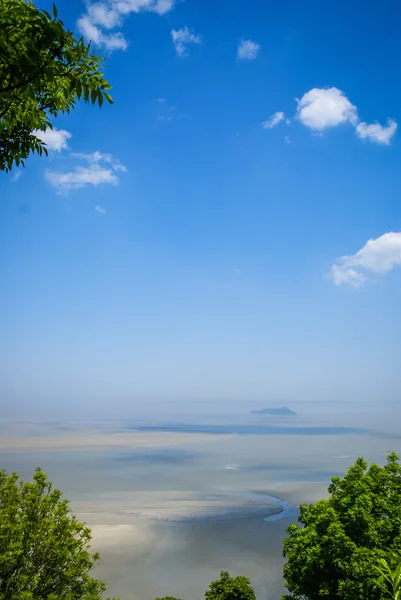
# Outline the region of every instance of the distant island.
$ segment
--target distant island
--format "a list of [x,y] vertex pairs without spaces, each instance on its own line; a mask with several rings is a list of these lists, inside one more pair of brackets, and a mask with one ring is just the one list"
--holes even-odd
[[279,408],[266,408],[259,410],[254,410],[249,413],[251,414],[269,415],[294,416],[298,414],[287,407],[281,407]]

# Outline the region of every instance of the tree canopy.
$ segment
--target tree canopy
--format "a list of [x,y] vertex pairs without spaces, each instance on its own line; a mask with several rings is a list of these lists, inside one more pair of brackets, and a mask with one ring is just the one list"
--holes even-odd
[[9,475],[4,471],[0,471],[0,600],[101,600],[106,587],[105,583],[90,576],[90,572],[99,559],[98,554],[91,554],[90,549],[91,534],[89,528],[77,520],[70,510],[69,502],[63,499],[60,491],[54,489],[43,472],[37,468],[32,482],[24,482],[15,474]]
[[255,592],[254,591],[250,584],[250,579],[243,576],[231,577],[227,571],[222,571],[219,579],[210,583],[209,589],[205,593],[206,600],[256,600]]
[[382,589],[377,580],[377,562],[386,558],[389,551],[399,553],[401,549],[401,468],[397,454],[391,453],[384,468],[372,463],[371,467],[360,457],[343,477],[333,477],[329,489],[330,497],[309,506],[301,505],[300,510],[299,525],[290,525],[287,530],[288,538],[284,540],[283,554],[289,560],[283,569],[289,594],[283,597],[288,599],[319,600],[323,597],[347,600],[379,600],[382,596]]
[[52,119],[60,113],[70,112],[79,99],[101,105],[105,99],[112,104],[112,99],[108,92],[111,88],[104,77],[102,71],[103,58],[92,51],[82,38],[76,39],[71,31],[65,29],[63,22],[58,17],[56,8],[53,4],[53,16],[44,10],[37,9],[32,1],[20,0],[0,0],[0,170],[10,171],[14,165],[23,164],[30,153],[47,153],[45,143],[35,135],[35,130],[44,131],[48,128],[52,128]]

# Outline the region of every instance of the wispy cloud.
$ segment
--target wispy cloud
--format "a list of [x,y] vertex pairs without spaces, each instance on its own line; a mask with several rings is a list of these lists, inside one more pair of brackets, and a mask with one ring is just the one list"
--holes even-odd
[[118,184],[118,179],[114,172],[110,169],[104,168],[98,165],[91,165],[88,167],[76,166],[73,171],[67,172],[61,172],[46,170],[45,173],[46,178],[50,183],[54,187],[60,192],[66,192],[74,189],[78,189],[90,185],[97,186],[103,184]]
[[178,55],[182,57],[188,55],[188,46],[192,44],[201,44],[202,40],[200,36],[196,34],[191,30],[187,26],[177,30],[172,29],[171,34],[174,46]]
[[92,164],[97,164],[100,162],[109,163],[115,171],[119,171],[126,172],[126,166],[122,165],[120,161],[108,153],[103,153],[96,151],[92,153],[71,153],[71,156],[77,158],[84,160]]
[[360,287],[367,279],[367,277],[358,271],[352,268],[342,265],[338,265],[334,264],[336,265],[332,265],[331,272],[331,276],[333,281],[335,285],[339,286],[343,284],[347,284],[352,286],[356,288]]
[[90,185],[95,186],[106,184],[118,185],[119,181],[116,172],[125,172],[126,168],[118,160],[113,158],[111,154],[103,154],[97,151],[91,154],[84,154],[80,153],[70,155],[73,157],[78,158],[87,162],[88,166],[77,165],[72,170],[65,172],[49,170],[45,170],[45,177],[52,186],[55,187],[58,193],[65,194],[74,189],[82,188]]
[[72,137],[71,133],[65,130],[60,130],[54,127],[52,129],[48,128],[44,131],[39,130],[35,130],[32,132],[34,136],[43,141],[46,145],[47,149],[54,151],[60,152],[62,149],[66,149],[68,147],[67,140]]
[[357,288],[368,280],[368,275],[372,273],[378,275],[385,274],[397,266],[401,266],[401,232],[389,232],[375,239],[370,239],[359,251],[354,254],[341,257],[331,268],[331,275],[333,282],[337,285],[347,284]]
[[106,209],[99,205],[96,205],[94,210],[99,213],[103,215],[107,213]]
[[122,26],[124,18],[132,13],[151,12],[155,13],[159,15],[164,15],[173,9],[176,0],[106,0],[97,2],[89,2],[87,5],[87,11],[78,19],[77,24],[78,29],[85,38],[112,51],[117,49],[126,50],[128,43],[121,31],[108,33],[109,30]]
[[285,119],[285,117],[284,112],[276,112],[264,122],[262,122],[262,127],[268,129],[272,128],[279,124],[279,123]]
[[97,26],[93,23],[88,15],[83,15],[77,22],[78,31],[89,41],[91,41],[100,46],[104,46],[111,51],[119,49],[122,50],[127,50],[128,44],[122,32],[118,32],[106,34]]
[[362,139],[367,139],[376,142],[380,144],[389,145],[392,137],[395,135],[397,129],[397,125],[396,121],[392,119],[387,119],[387,126],[383,126],[378,123],[368,124],[364,122],[359,123],[356,128],[356,132],[358,136]]
[[21,171],[17,171],[12,175],[11,180],[13,182],[17,182],[20,177],[22,174],[22,172]]
[[154,12],[160,15],[163,15],[169,12],[173,9],[176,0],[158,0],[154,3],[153,12]]
[[250,40],[242,40],[239,45],[237,52],[237,57],[242,60],[255,60],[257,57],[260,50],[260,46],[257,42]]
[[164,98],[158,98],[157,101],[158,105],[157,112],[159,113],[157,116],[158,121],[165,123],[171,123],[172,121],[184,119],[189,118],[189,114],[182,113],[178,110],[177,106],[171,104]]

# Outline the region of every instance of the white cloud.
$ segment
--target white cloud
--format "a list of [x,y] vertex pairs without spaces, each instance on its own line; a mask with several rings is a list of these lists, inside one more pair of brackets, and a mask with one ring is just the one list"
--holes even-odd
[[153,12],[161,15],[165,14],[173,9],[176,0],[111,0],[110,3],[114,10],[124,15],[132,13],[149,12]]
[[256,59],[260,49],[260,45],[258,43],[251,40],[242,40],[238,46],[237,55],[238,58],[244,60],[252,60]]
[[92,165],[88,167],[75,167],[73,171],[64,173],[54,171],[46,170],[45,175],[50,184],[58,190],[58,191],[63,192],[84,187],[87,185],[92,185],[96,186],[107,183],[116,185],[118,183],[118,179],[111,169],[104,168],[97,165]]
[[121,32],[117,32],[112,34],[104,34],[99,27],[98,27],[93,23],[88,15],[84,15],[77,21],[77,25],[80,32],[86,39],[92,41],[98,45],[102,45],[111,51],[119,49],[126,50],[128,46],[128,44]]
[[[64,172],[45,170],[45,176],[51,185],[56,188],[59,193],[66,193],[73,189],[78,189],[90,185],[96,186],[104,184],[110,184],[117,185],[120,181],[115,173],[120,171],[125,172],[126,168],[118,160],[113,158],[111,154],[103,154],[97,151],[91,154],[85,154],[79,153],[70,155],[86,161],[90,164],[84,167],[82,166],[76,166],[72,171]],[[99,163],[104,163],[111,166],[105,166]]]
[[387,127],[383,126],[378,123],[368,124],[364,122],[359,123],[356,128],[356,132],[358,136],[362,139],[367,139],[376,142],[380,144],[389,145],[391,139],[395,134],[397,129],[397,125],[396,121],[392,119],[387,119]]
[[90,24],[99,25],[107,29],[111,29],[121,24],[121,17],[120,13],[111,6],[100,2],[98,2],[93,4],[89,4],[87,8],[87,18]]
[[114,162],[113,165],[114,170],[117,171],[123,172],[127,172],[127,168],[125,166],[118,162]]
[[291,142],[291,140],[290,135],[289,137],[288,135],[284,137],[284,140],[286,144],[290,144]]
[[357,123],[357,109],[349,100],[342,91],[337,88],[333,87],[332,88],[324,89],[315,88],[306,93],[300,100],[297,100],[298,106],[297,117],[305,126],[315,130],[321,131],[327,128],[332,127],[349,122],[353,124]]
[[92,40],[95,44],[104,46],[111,51],[119,49],[124,50],[127,48],[128,44],[122,32],[106,33],[101,29],[109,30],[122,25],[124,17],[132,13],[151,12],[161,15],[165,14],[172,10],[176,0],[107,0],[104,2],[89,2],[87,6],[87,12],[78,19],[77,24],[78,29],[83,36],[88,40]]
[[65,130],[60,130],[54,127],[52,128],[54,129],[48,128],[44,131],[38,130],[33,130],[32,134],[39,139],[43,141],[46,145],[47,149],[52,150],[59,152],[63,149],[68,147],[67,140],[72,137],[71,133]]
[[284,112],[276,112],[270,117],[266,121],[262,122],[262,127],[265,128],[272,128],[274,127],[282,121],[283,121],[285,117]]
[[22,174],[22,172],[21,171],[17,171],[12,175],[11,180],[13,182],[17,182],[20,177]]
[[359,287],[368,279],[364,272],[371,272],[375,274],[384,274],[388,272],[395,266],[401,266],[401,232],[389,232],[375,239],[371,239],[357,252],[353,255],[345,256],[341,257],[331,268],[331,274],[333,281],[336,285],[349,284],[355,287]]
[[361,286],[368,278],[362,274],[354,269],[345,267],[342,265],[333,265],[331,269],[331,275],[334,283],[338,286],[344,284],[348,284],[356,288]]
[[106,214],[106,209],[105,209],[99,205],[97,205],[94,210],[101,214]]
[[187,27],[182,28],[177,30],[171,30],[171,34],[172,38],[176,51],[179,56],[186,56],[188,53],[187,45],[192,44],[202,44],[201,36],[197,35]]
[[103,162],[111,164],[114,170],[119,171],[126,172],[126,167],[121,164],[119,160],[114,158],[111,154],[107,153],[102,153],[98,151],[94,151],[96,152],[85,154],[87,153],[72,153],[71,156],[85,160],[91,164],[98,164],[99,162]]
[[175,0],[157,0],[157,2],[155,3],[153,11],[160,15],[166,14],[166,13],[171,11],[173,9],[175,2]]
[[102,32],[100,30],[90,19],[88,15],[83,15],[78,19],[77,24],[78,29],[81,34],[88,40],[92,41],[97,44],[101,43]]
[[357,107],[353,105],[344,93],[344,92],[335,87],[330,88],[314,88],[304,94],[300,100],[296,100],[298,105],[296,118],[304,125],[309,128],[316,131],[322,131],[328,128],[348,123],[354,126],[358,137],[362,139],[366,139],[380,144],[389,145],[392,138],[395,134],[397,129],[397,122],[393,119],[387,119],[387,126],[382,126],[378,122],[370,124],[359,121]]

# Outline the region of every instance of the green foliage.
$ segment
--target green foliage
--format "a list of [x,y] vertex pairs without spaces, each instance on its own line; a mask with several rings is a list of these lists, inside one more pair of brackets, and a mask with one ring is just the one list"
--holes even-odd
[[[209,588],[205,593],[206,600],[256,600],[254,590],[250,585],[250,581],[247,577],[240,576],[233,578],[228,572],[222,571],[219,580],[211,582]],[[162,598],[157,598],[154,600],[180,600],[171,596],[167,596]]]
[[206,600],[255,600],[256,598],[253,588],[251,587],[249,578],[243,576],[231,577],[229,573],[225,571],[222,571],[219,580],[211,582],[209,588],[205,593]]
[[0,600],[100,600],[106,588],[105,583],[91,577],[89,573],[99,559],[98,554],[91,554],[89,545],[91,538],[90,530],[71,513],[68,501],[63,499],[60,491],[53,489],[45,474],[37,468],[32,482],[27,483],[20,480],[17,474],[8,475],[5,471],[0,471]]
[[401,600],[401,555],[394,553],[392,553],[387,559],[381,558],[378,563],[377,570],[380,576],[377,582],[378,586],[382,589],[382,597],[391,600]]
[[283,552],[288,561],[284,568],[284,575],[290,595],[282,597],[289,599],[316,600],[338,598],[345,600],[378,600],[383,596],[377,581],[376,561],[387,556],[388,551],[401,552],[401,468],[397,454],[391,453],[387,459],[387,464],[383,467],[373,464],[369,467],[363,459],[359,458],[343,478],[333,477],[329,489],[330,497],[309,506],[301,505],[299,521],[303,527],[294,524],[288,527]]
[[18,0],[0,0],[0,170],[10,171],[14,165],[24,164],[24,160],[33,152],[47,154],[46,145],[34,135],[35,130],[45,130],[52,127],[51,117],[55,117],[60,113],[70,112],[78,99],[102,105],[105,98],[110,104],[113,101],[107,91],[111,89],[101,71],[103,58],[93,53],[83,39],[75,39],[72,33],[64,28],[63,22],[57,18],[57,8],[53,4],[53,16],[46,11],[37,9],[32,1]]

